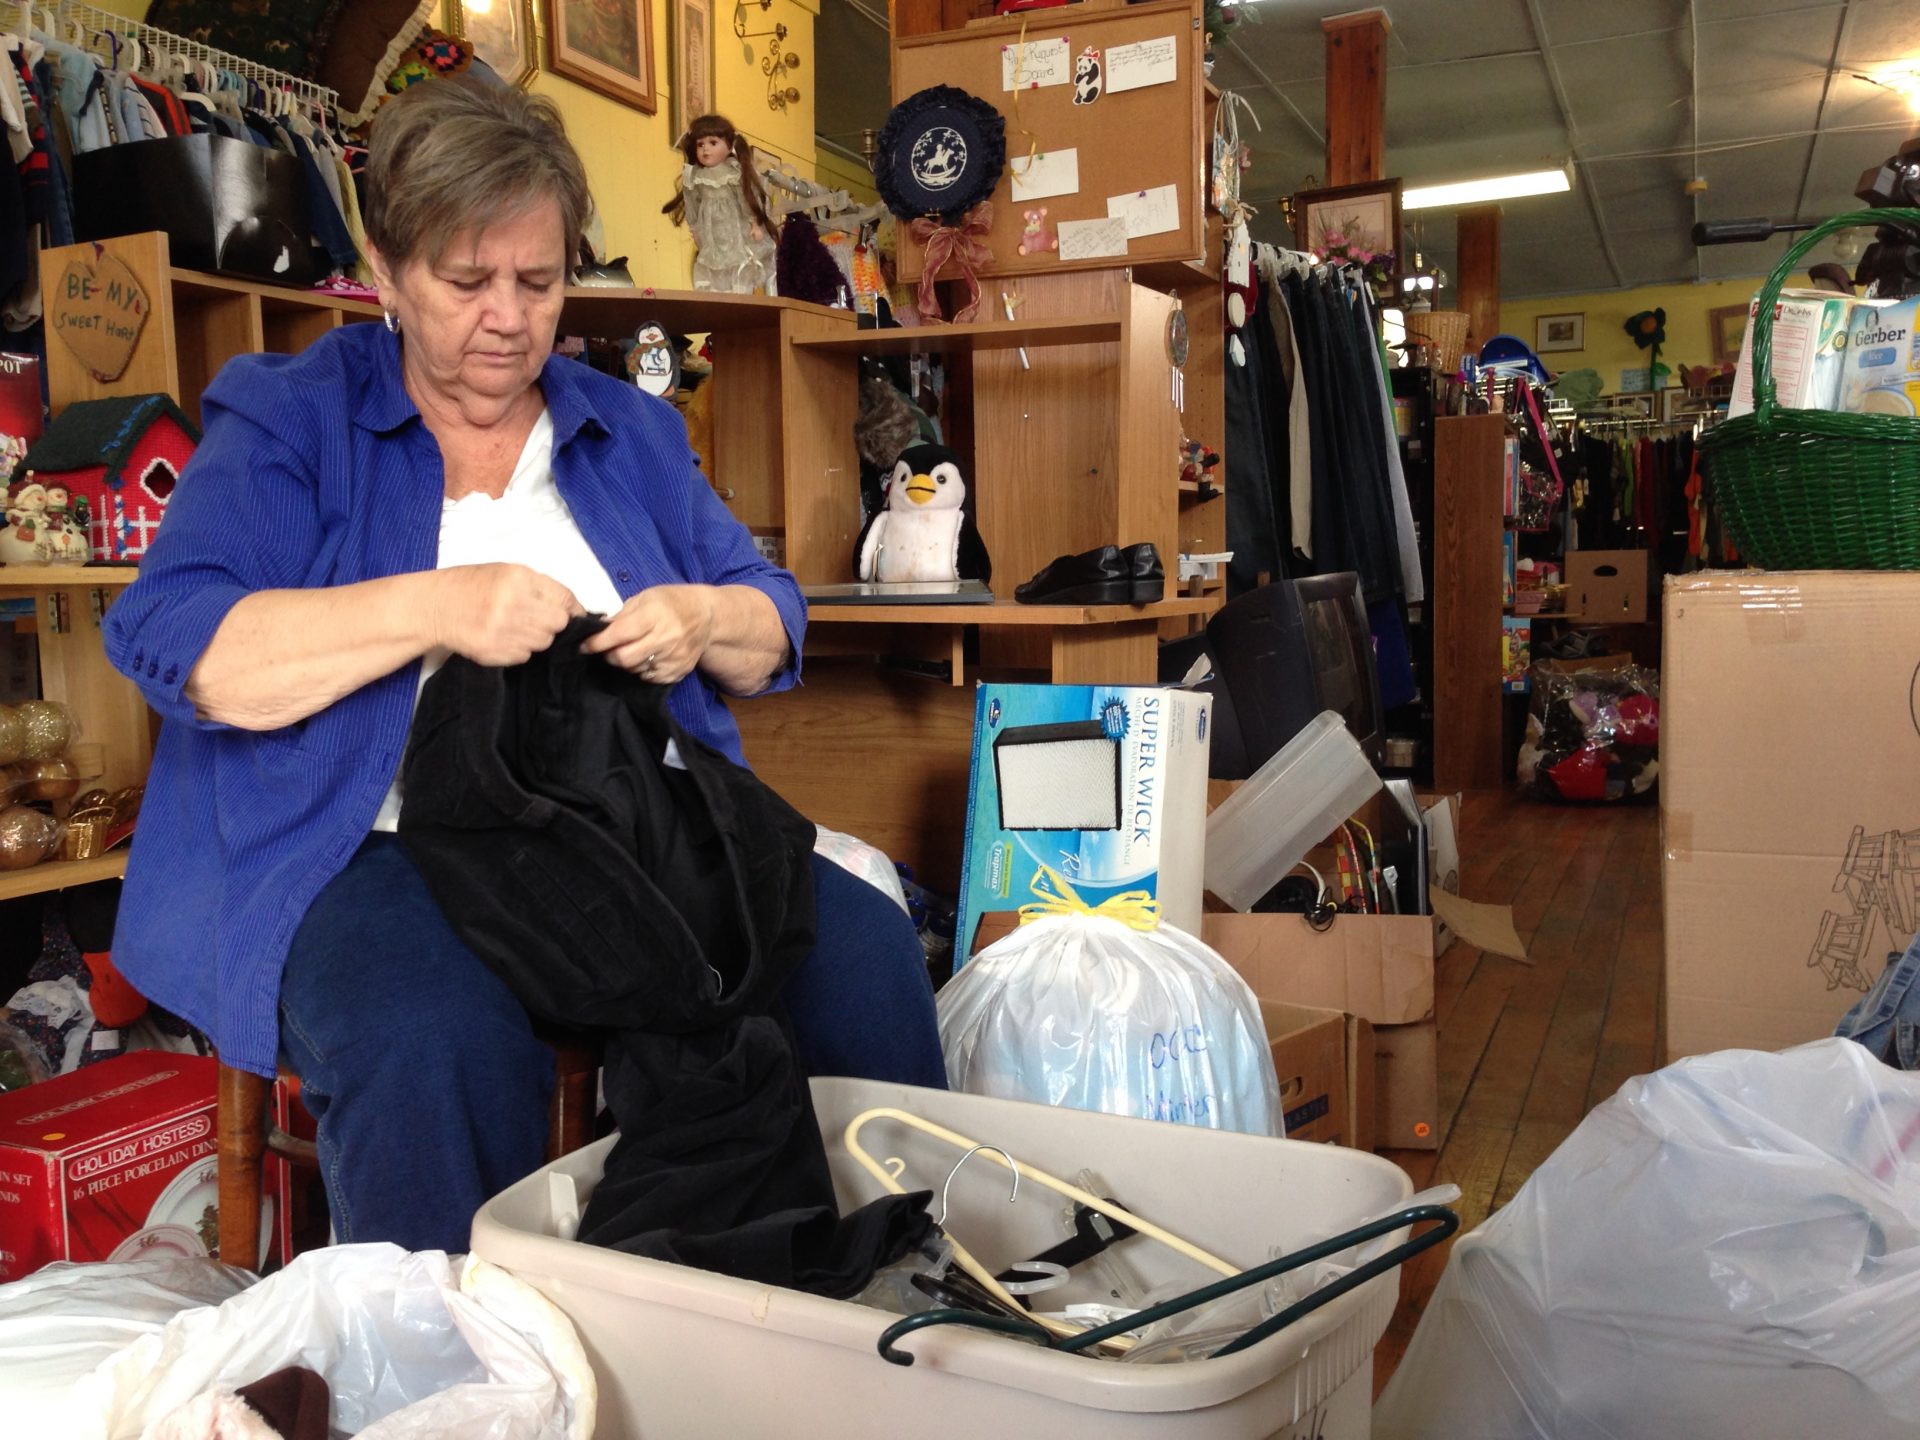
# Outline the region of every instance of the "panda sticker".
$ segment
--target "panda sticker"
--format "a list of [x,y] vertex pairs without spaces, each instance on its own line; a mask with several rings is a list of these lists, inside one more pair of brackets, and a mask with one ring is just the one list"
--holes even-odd
[[1073,79],[1074,87],[1073,105],[1090,105],[1100,98],[1103,85],[1100,49],[1088,46],[1076,59]]

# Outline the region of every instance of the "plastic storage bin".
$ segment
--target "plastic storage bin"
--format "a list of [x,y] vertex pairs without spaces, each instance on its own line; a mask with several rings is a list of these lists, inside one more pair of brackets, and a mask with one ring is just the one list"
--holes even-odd
[[[752,1283],[556,1238],[573,1194],[584,1204],[613,1142],[611,1137],[546,1167],[492,1200],[476,1216],[471,1248],[545,1293],[573,1320],[600,1382],[600,1440],[711,1440],[738,1435],[813,1440],[912,1436],[919,1440],[1041,1436],[1205,1440],[1350,1440],[1370,1434],[1371,1354],[1398,1301],[1398,1272],[1389,1271],[1234,1357],[1181,1364],[1135,1365],[1068,1355],[953,1326],[924,1332],[902,1342],[918,1359],[910,1369],[887,1364],[875,1351],[880,1333],[899,1317],[865,1306]],[[879,1186],[847,1156],[841,1139],[848,1121],[872,1107],[896,1107],[1007,1151],[1017,1160],[1066,1178],[1092,1166],[1119,1202],[1233,1263],[1249,1267],[1401,1206],[1412,1186],[1396,1165],[1352,1150],[892,1085],[828,1078],[812,1087],[842,1206],[876,1198]],[[952,1176],[950,1230],[991,1268],[1034,1254],[1063,1237],[1061,1197],[1027,1184],[1011,1205],[1005,1168],[977,1156]],[[908,1126],[877,1118],[861,1132],[868,1153],[905,1161],[902,1182],[939,1193],[960,1154]],[[1146,1285],[1204,1283],[1213,1272],[1138,1236],[1118,1247]],[[1095,1298],[1078,1278],[1066,1299]]]
[[1348,819],[1382,785],[1379,777],[1336,711],[1320,713],[1209,816],[1206,840],[1205,888],[1237,911],[1247,912],[1307,854]]

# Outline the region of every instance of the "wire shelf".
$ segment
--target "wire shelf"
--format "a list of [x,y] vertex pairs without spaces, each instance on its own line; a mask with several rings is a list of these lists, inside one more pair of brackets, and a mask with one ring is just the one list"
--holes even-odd
[[91,35],[107,32],[136,40],[141,47],[199,61],[256,83],[267,89],[286,91],[306,104],[337,108],[339,94],[333,89],[269,66],[77,0],[58,0],[50,6],[15,5],[16,11],[49,14],[58,22],[74,21]]

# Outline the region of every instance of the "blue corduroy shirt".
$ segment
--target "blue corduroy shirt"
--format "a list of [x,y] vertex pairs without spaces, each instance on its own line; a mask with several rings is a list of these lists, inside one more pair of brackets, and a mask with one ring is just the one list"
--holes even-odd
[[[342,326],[295,356],[245,356],[229,362],[203,396],[204,440],[183,474],[136,581],[113,603],[105,622],[107,654],[163,718],[115,930],[115,961],[145,995],[209,1033],[226,1062],[269,1076],[276,1066],[279,982],[292,937],[312,901],[364,841],[403,755],[418,682],[417,663],[374,681],[306,720],[268,733],[241,730],[202,718],[181,689],[233,603],[256,590],[325,587],[436,568],[444,483],[442,456],[402,383],[399,341],[378,324]],[[671,406],[567,358],[548,359],[539,380],[554,427],[553,476],[581,532],[625,599],[656,583],[746,584],[767,593],[780,613],[794,657],[770,688],[795,684],[807,609],[793,577],[766,562],[696,469],[683,424]],[[676,686],[668,705],[685,730],[741,761],[738,731],[721,697],[696,672]]]

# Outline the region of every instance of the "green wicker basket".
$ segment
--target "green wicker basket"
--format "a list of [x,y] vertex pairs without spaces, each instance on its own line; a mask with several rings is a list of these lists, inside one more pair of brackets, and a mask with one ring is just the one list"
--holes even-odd
[[1726,528],[1747,562],[1768,569],[1920,569],[1920,418],[1780,408],[1770,370],[1774,307],[1786,280],[1819,242],[1840,229],[1891,223],[1920,227],[1920,209],[1870,209],[1838,216],[1812,229],[1788,251],[1762,287],[1753,332],[1754,411],[1721,424],[1703,440],[1702,461],[1707,485]]

